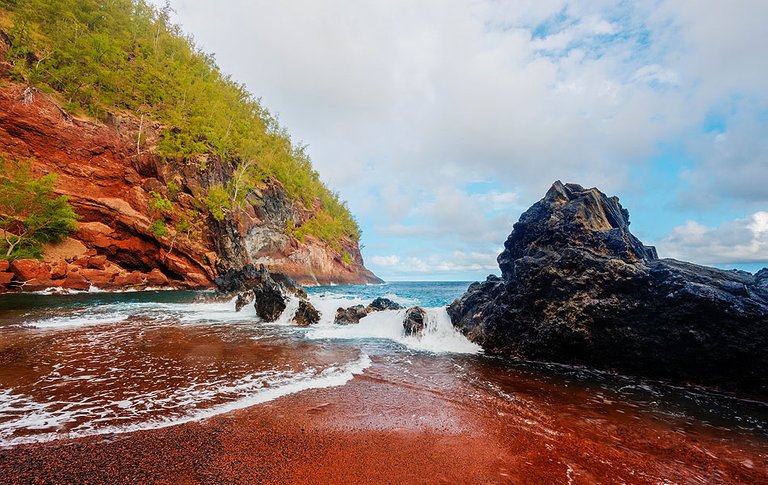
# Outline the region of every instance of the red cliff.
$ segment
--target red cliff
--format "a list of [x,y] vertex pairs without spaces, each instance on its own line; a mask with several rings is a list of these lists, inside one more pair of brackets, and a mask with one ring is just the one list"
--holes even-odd
[[[0,66],[0,156],[31,159],[34,175],[57,173],[57,193],[68,195],[73,208],[82,218],[77,232],[61,244],[46,248],[45,261],[29,274],[19,270],[19,266],[35,267],[35,262],[16,263],[0,272],[0,285],[31,290],[62,286],[85,290],[91,283],[101,288],[164,286],[199,288],[211,287],[219,269],[255,262],[287,274],[303,284],[377,283],[381,281],[364,267],[357,241],[345,240],[335,249],[309,236],[301,243],[287,232],[289,222],[301,225],[314,211],[288,199],[280,183],[272,180],[252,192],[240,214],[218,222],[208,215],[201,200],[212,184],[226,184],[232,177],[234,166],[218,157],[168,160],[156,156],[150,149],[157,140],[160,126],[127,114],[113,114],[106,123],[76,118],[65,112],[53,98],[35,89],[9,80],[7,66]],[[173,231],[159,238],[152,230],[151,191],[171,200],[175,210],[167,216],[172,224],[187,216],[191,228],[182,235]],[[141,132],[141,144],[136,144]]]

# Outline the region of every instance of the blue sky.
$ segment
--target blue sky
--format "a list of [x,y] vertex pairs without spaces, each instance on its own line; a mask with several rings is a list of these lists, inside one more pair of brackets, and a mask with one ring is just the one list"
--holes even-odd
[[667,1],[469,0],[341,0],[231,1],[171,0],[177,22],[237,80],[246,84],[299,140],[308,144],[314,165],[331,188],[340,192],[361,222],[366,265],[386,280],[479,279],[497,270],[495,259],[519,214],[541,197],[555,179],[598,187],[610,195],[618,195],[631,214],[633,232],[646,243],[657,245],[661,256],[753,271],[768,264],[768,46],[768,1]]

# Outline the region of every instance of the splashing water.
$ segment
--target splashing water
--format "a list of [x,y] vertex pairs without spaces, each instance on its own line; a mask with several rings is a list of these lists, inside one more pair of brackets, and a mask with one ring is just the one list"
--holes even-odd
[[[0,299],[0,446],[78,436],[156,428],[204,418],[307,389],[342,385],[372,365],[364,346],[348,344],[382,340],[394,350],[477,353],[480,349],[453,330],[444,308],[428,308],[428,325],[424,338],[405,337],[402,325],[404,310],[378,312],[363,319],[360,324],[344,327],[333,324],[336,308],[369,303],[375,290],[403,304],[420,303],[411,296],[400,296],[387,287],[338,287],[310,290],[310,298],[321,314],[321,323],[308,329],[300,328],[290,323],[299,303],[292,297],[278,320],[270,324],[260,323],[251,304],[236,313],[234,300],[216,301],[211,294],[192,292],[97,293],[69,295],[12,295]],[[456,297],[463,289],[464,285],[455,288]]]

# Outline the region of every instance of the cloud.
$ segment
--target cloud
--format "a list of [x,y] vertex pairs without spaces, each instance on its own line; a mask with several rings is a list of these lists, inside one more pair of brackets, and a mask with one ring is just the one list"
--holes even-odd
[[490,191],[477,194],[469,194],[461,189],[448,186],[440,189],[419,202],[413,204],[389,224],[379,226],[376,233],[387,236],[428,238],[443,245],[448,244],[454,246],[475,245],[485,243],[495,246],[505,239],[523,208],[519,204],[519,196],[513,192]]
[[[599,187],[607,193],[652,190],[637,183],[637,173],[652,170],[647,185],[669,186],[668,195],[679,200],[663,217],[676,220],[665,227],[729,205],[751,214],[767,201],[768,59],[764,52],[768,2],[696,0],[586,1],[564,0],[522,0],[514,2],[487,0],[325,0],[229,0],[214,4],[205,0],[172,0],[179,20],[206,50],[215,52],[220,65],[276,111],[296,140],[306,141],[314,164],[324,180],[341,193],[364,226],[365,255],[397,254],[430,263],[435,251],[442,260],[450,260],[451,251],[484,252],[503,241],[520,212],[539,198],[555,179]],[[652,163],[667,145],[681,145],[680,169],[656,170]],[[705,121],[714,114],[724,119],[724,130],[708,131]],[[479,191],[467,188],[476,181],[492,181]]]
[[434,256],[428,257],[410,257],[402,258],[398,255],[374,256],[370,258],[370,262],[384,271],[392,274],[405,275],[423,274],[438,275],[465,273],[498,273],[498,265],[495,259],[502,249],[496,251],[486,252],[468,252],[456,251],[445,257]]
[[709,227],[694,221],[689,221],[685,224],[677,227],[659,245],[661,256],[697,262],[701,264],[746,263],[768,263],[768,212],[758,211],[747,217],[729,221],[715,227]]
[[689,149],[699,163],[682,174],[689,187],[681,192],[680,201],[684,207],[702,206],[707,209],[724,199],[729,199],[764,204],[768,202],[768,110],[757,110],[750,106],[755,100],[738,100],[724,107],[729,113],[722,117],[722,130],[716,129],[692,138],[689,143]]

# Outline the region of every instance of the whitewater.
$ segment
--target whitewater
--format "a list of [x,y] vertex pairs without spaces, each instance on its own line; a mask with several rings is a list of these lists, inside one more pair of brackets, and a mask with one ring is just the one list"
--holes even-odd
[[[221,300],[209,292],[176,291],[58,295],[13,295],[0,302],[0,349],[9,361],[0,374],[0,447],[65,438],[151,429],[200,420],[310,389],[341,386],[371,367],[371,357],[415,353],[475,355],[482,351],[453,328],[444,306],[465,291],[467,283],[406,283],[386,285],[309,288],[309,299],[322,315],[319,323],[304,329],[289,322],[299,303],[292,297],[281,317],[274,323],[261,323],[250,305],[236,312],[234,299]],[[333,323],[337,308],[368,303],[379,296],[390,298],[405,307],[419,305],[427,310],[427,328],[422,338],[403,334],[404,309],[377,312],[363,318],[359,324],[342,326]]]

